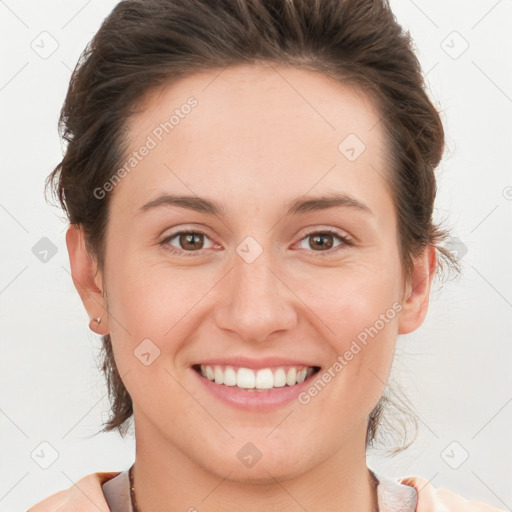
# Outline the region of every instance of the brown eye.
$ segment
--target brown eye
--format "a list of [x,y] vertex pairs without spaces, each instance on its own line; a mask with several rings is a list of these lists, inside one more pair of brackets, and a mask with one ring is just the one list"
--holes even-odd
[[325,233],[309,235],[310,245],[313,249],[317,248],[322,249],[328,249],[332,248],[333,244],[333,235]]
[[[307,234],[301,241],[299,247],[303,249],[311,250],[318,253],[328,253],[335,252],[341,246],[351,246],[352,244],[348,238],[332,230],[327,230],[325,231],[318,231]],[[340,241],[336,245],[335,241],[336,239]]]
[[190,250],[201,249],[204,243],[204,241],[202,238],[203,235],[199,233],[195,233],[184,233],[178,235],[180,248],[186,250]]
[[[213,243],[204,232],[193,231],[183,231],[174,233],[162,240],[161,244],[170,251],[175,254],[192,255],[202,254],[204,249],[212,247]],[[207,241],[205,244],[205,238]]]

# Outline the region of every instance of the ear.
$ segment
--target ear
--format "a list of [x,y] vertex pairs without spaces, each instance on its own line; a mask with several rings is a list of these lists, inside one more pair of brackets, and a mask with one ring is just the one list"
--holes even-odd
[[[85,240],[85,235],[82,229],[76,224],[71,224],[68,229],[66,235],[66,241],[70,264],[73,283],[78,292],[90,318],[89,327],[98,334],[109,334],[108,323],[107,304],[104,296],[103,277],[98,269],[96,261],[91,257],[86,249]],[[99,323],[96,321],[97,317],[101,319]]]
[[415,330],[420,327],[424,320],[428,310],[429,300],[432,281],[436,270],[436,248],[430,244],[415,261],[411,281],[407,283],[399,319],[399,334],[406,334]]

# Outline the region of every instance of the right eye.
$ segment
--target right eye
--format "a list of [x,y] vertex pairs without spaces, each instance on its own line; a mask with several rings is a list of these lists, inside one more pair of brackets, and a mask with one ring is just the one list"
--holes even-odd
[[[178,231],[168,236],[159,243],[167,249],[172,252],[170,253],[188,256],[204,255],[204,237],[209,239],[205,233],[195,230],[188,231]],[[173,243],[177,243],[179,247],[172,245],[173,240],[177,240]],[[209,247],[213,246],[213,242],[210,240],[211,245]]]

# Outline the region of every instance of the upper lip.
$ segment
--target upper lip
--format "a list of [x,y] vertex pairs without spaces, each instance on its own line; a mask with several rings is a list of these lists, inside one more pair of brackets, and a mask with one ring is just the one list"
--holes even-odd
[[258,369],[275,367],[286,366],[309,367],[319,367],[319,366],[306,361],[286,358],[276,357],[254,358],[240,357],[224,358],[213,358],[200,361],[192,366],[200,365],[217,366],[227,366],[240,367],[252,369]]

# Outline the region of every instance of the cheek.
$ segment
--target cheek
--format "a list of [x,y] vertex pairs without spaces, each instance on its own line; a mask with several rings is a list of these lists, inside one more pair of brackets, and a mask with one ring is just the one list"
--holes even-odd
[[126,387],[135,400],[142,398],[143,402],[154,400],[168,400],[169,392],[181,397],[179,386],[173,379],[171,375],[181,378],[182,364],[178,359],[182,353],[182,349],[192,337],[199,321],[198,313],[207,301],[203,299],[215,282],[210,273],[209,277],[199,267],[181,268],[171,268],[167,265],[136,259],[122,258],[120,254],[109,275],[109,287],[111,291],[109,298],[109,324],[114,354],[119,372],[122,376],[130,372],[126,382]]
[[[401,309],[399,300],[400,268],[397,264],[395,269],[389,265],[385,272],[375,272],[367,268],[351,269],[344,272],[338,270],[322,279],[315,278],[316,286],[303,289],[300,295],[314,315],[309,317],[323,334],[324,339],[328,342],[330,358],[324,369],[315,381],[319,384],[311,387],[304,398],[305,403],[314,396],[323,396],[318,402],[325,401],[325,406],[337,405],[333,408],[342,415],[349,410],[356,414],[366,415],[374,406],[382,394],[391,368],[398,331],[398,320]],[[323,393],[324,388],[330,388],[333,392]]]
[[309,315],[310,320],[318,325],[325,337],[331,341],[331,345],[340,353],[347,349],[351,341],[359,336],[361,343],[365,338],[365,329],[376,325],[378,332],[383,331],[382,336],[391,336],[398,319],[399,302],[400,266],[388,264],[384,271],[376,265],[368,266],[359,263],[348,265],[343,268],[315,270],[314,274],[304,274],[293,282],[290,275],[288,281],[307,307],[314,315]]
[[109,312],[120,324],[124,324],[125,331],[114,323],[113,327],[122,336],[126,336],[128,332],[135,337],[141,336],[158,339],[162,339],[169,336],[172,330],[183,322],[187,322],[190,313],[196,305],[209,289],[211,278],[198,268],[170,268],[164,264],[137,259],[132,262],[120,259],[110,283],[114,292],[109,303]]

